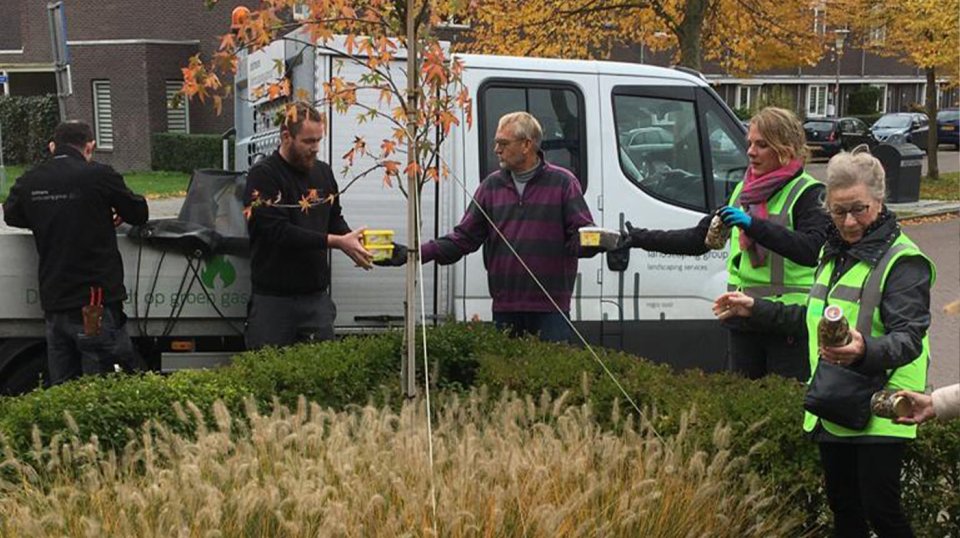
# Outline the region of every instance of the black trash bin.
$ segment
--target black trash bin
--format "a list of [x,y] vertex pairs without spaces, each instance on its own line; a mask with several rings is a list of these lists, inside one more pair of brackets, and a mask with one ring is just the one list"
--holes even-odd
[[886,144],[881,144],[872,149],[872,153],[881,163],[886,173],[886,181],[887,201],[893,203],[900,203],[915,202],[919,200],[920,182],[922,166],[922,161],[925,156],[925,152],[913,144],[905,143],[896,145]]

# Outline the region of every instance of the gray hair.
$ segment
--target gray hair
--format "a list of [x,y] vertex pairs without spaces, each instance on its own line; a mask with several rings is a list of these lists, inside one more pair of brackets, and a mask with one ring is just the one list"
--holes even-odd
[[506,114],[500,118],[498,125],[498,130],[503,128],[508,125],[512,126],[514,135],[522,139],[527,139],[533,142],[536,149],[539,150],[541,146],[542,136],[542,129],[539,123],[534,116],[526,112],[521,111]]
[[856,147],[852,152],[841,152],[830,159],[827,166],[825,184],[827,194],[836,189],[842,189],[861,184],[866,186],[871,196],[880,201],[885,200],[885,172],[879,160],[865,150],[865,146]]

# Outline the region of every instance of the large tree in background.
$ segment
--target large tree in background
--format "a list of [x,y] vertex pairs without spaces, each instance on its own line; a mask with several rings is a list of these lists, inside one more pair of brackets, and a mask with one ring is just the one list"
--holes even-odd
[[470,13],[473,30],[466,48],[476,52],[554,57],[603,58],[615,47],[641,43],[652,50],[675,49],[675,61],[680,65],[700,70],[704,61],[718,62],[729,73],[742,74],[780,67],[816,64],[824,51],[821,39],[812,32],[813,14],[809,0],[472,0]]
[[947,79],[953,84],[957,84],[960,65],[960,21],[957,16],[960,3],[956,0],[836,0],[835,9],[839,22],[854,31],[854,38],[867,49],[882,55],[900,58],[903,62],[916,66],[924,71],[926,78],[925,108],[931,122],[927,143],[928,177],[935,179],[939,177],[937,154],[937,139],[936,118],[938,111],[937,97],[938,79]]

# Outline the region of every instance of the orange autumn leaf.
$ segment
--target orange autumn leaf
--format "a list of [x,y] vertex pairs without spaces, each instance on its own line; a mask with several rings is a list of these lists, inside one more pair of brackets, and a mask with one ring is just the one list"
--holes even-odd
[[384,139],[381,144],[382,156],[387,157],[395,151],[396,142],[386,139]]
[[307,213],[312,206],[311,202],[307,196],[302,196],[298,203],[300,208],[303,213]]
[[390,175],[395,176],[399,174],[399,168],[400,162],[393,160],[384,160],[382,163],[385,169],[386,174]]

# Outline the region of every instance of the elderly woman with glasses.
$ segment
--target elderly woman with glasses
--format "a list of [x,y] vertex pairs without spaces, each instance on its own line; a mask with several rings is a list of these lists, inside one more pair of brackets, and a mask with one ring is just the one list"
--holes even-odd
[[[924,391],[929,357],[930,290],[935,278],[934,264],[900,228],[895,217],[884,205],[885,185],[883,168],[873,155],[855,152],[841,153],[830,159],[827,170],[825,207],[833,222],[823,249],[814,284],[805,305],[786,305],[735,293],[724,294],[715,301],[714,311],[720,319],[748,317],[769,331],[805,329],[809,339],[809,362],[814,375],[821,361],[833,363],[873,379],[885,380],[889,390]],[[802,426],[818,444],[825,476],[827,498],[834,515],[834,537],[868,537],[871,529],[879,536],[914,536],[900,505],[900,476],[905,443],[916,436],[916,427],[872,415],[864,428],[854,431],[807,412]],[[835,348],[818,344],[818,325],[826,307],[832,305],[840,306],[849,325],[850,342]]]

